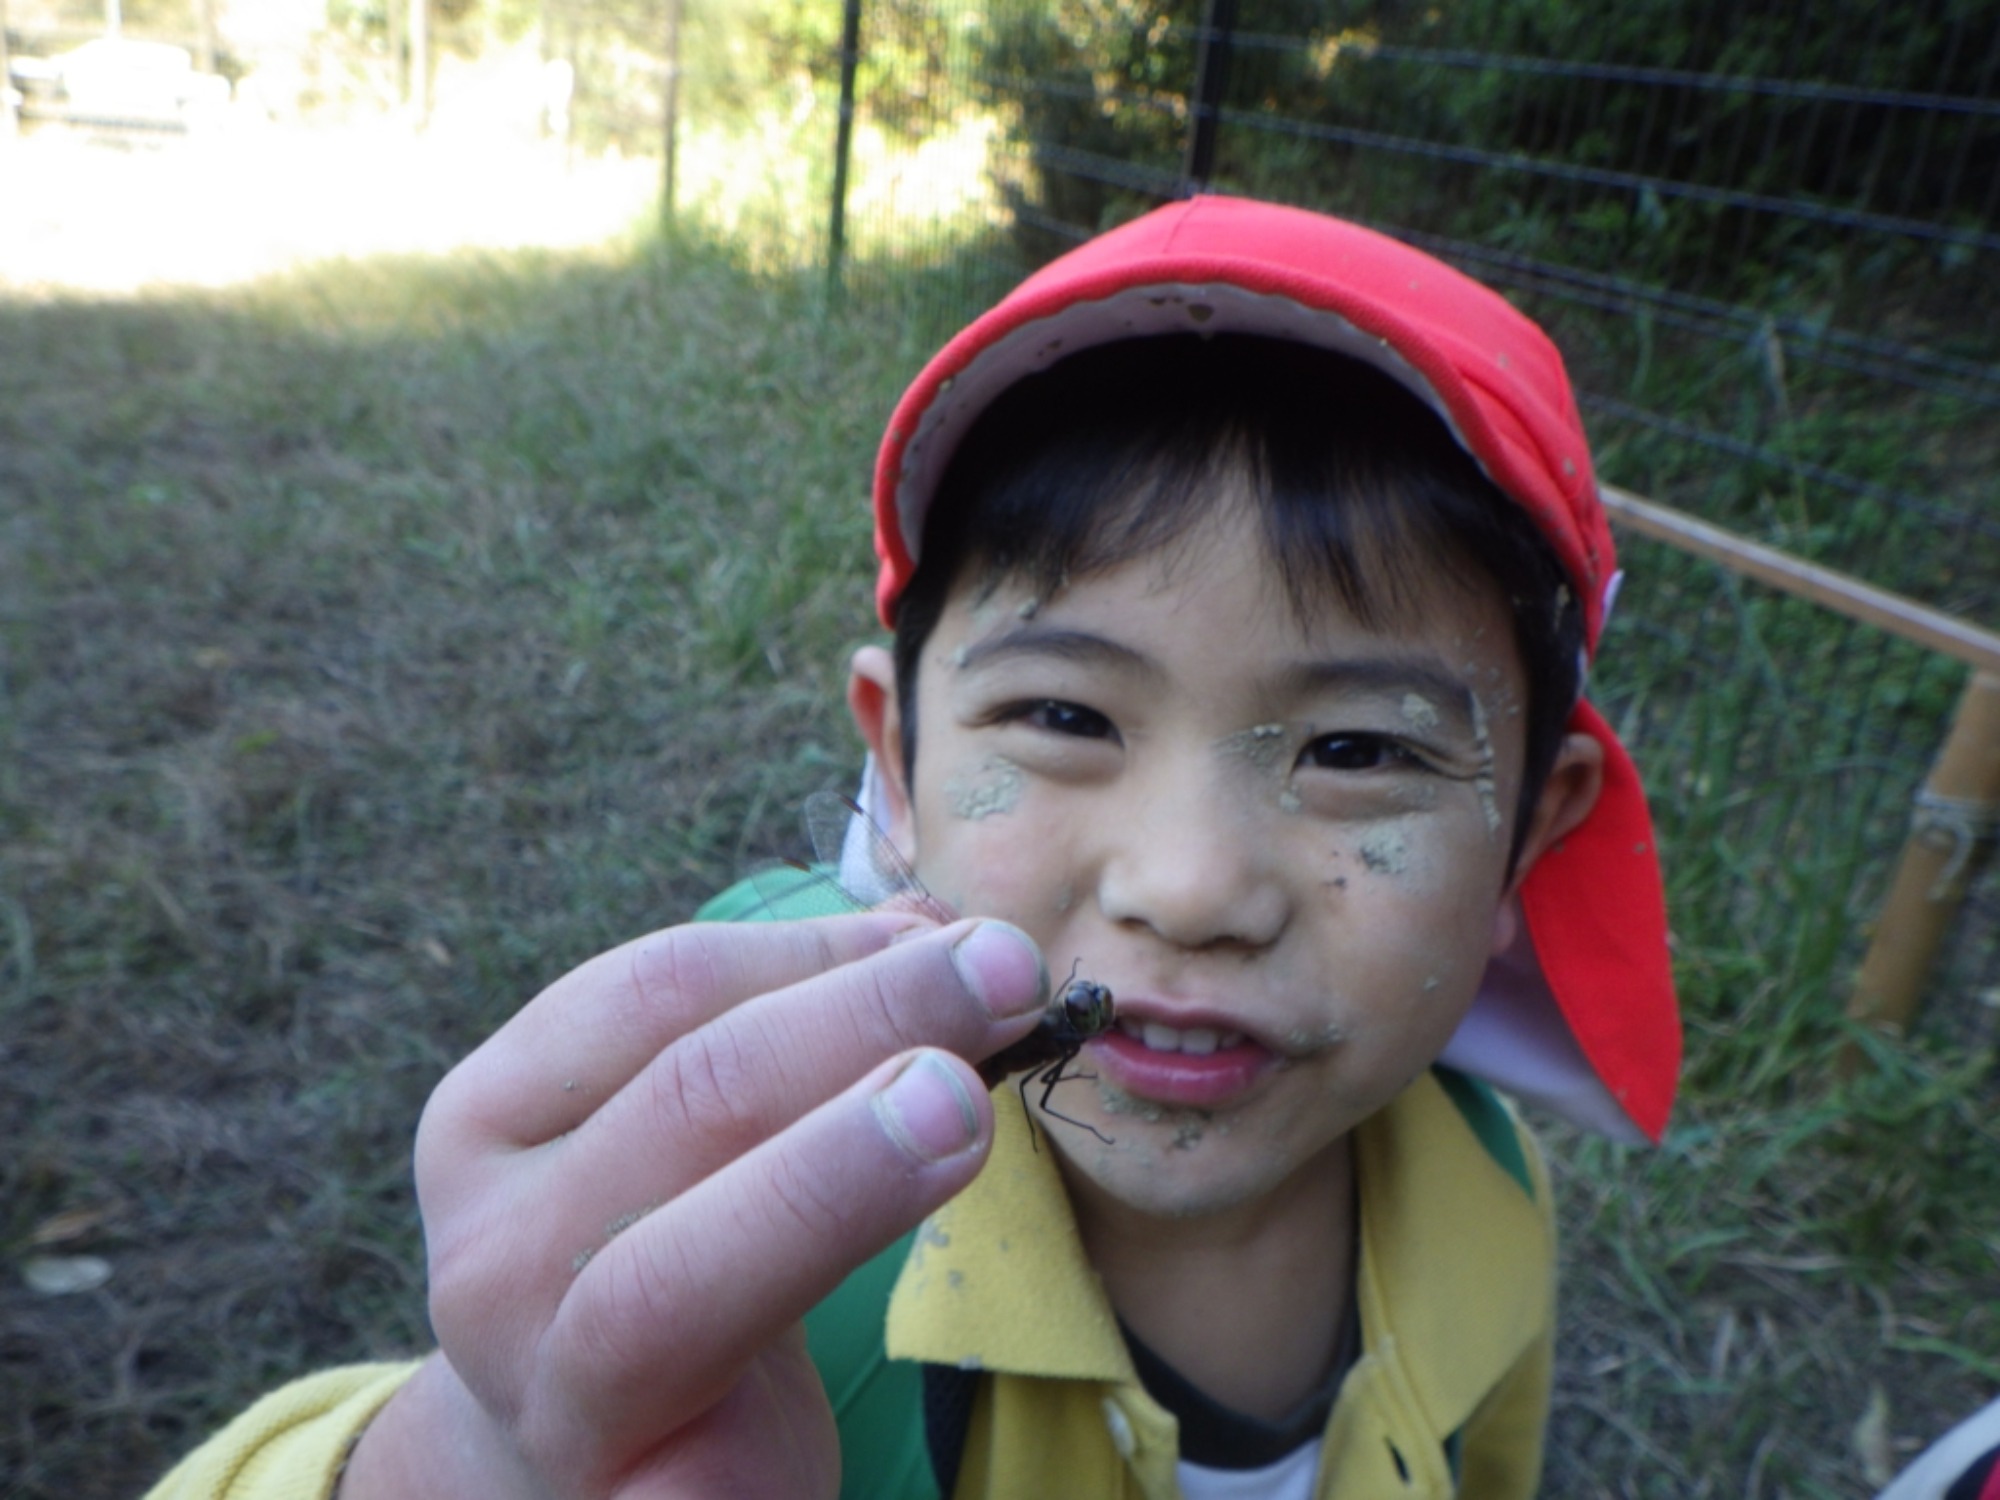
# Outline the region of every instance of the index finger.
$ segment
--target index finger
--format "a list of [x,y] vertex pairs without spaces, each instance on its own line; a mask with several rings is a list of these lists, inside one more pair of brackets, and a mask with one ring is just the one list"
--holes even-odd
[[[882,911],[798,922],[764,923],[699,923],[658,931],[597,955],[549,986],[476,1050],[478,1070],[459,1069],[461,1077],[477,1076],[481,1097],[496,1102],[503,1114],[480,1120],[493,1136],[523,1144],[544,1142],[573,1129],[624,1086],[669,1044],[738,1004],[878,953],[904,935],[931,929],[936,924],[907,911]],[[549,1090],[551,1078],[560,1079],[560,1092]]]

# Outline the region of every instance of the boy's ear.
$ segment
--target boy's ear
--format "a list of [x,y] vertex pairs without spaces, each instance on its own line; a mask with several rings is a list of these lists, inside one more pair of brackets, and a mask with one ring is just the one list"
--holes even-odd
[[1595,807],[1603,787],[1604,753],[1599,742],[1587,734],[1573,733],[1566,735],[1550,773],[1531,812],[1529,826],[1502,900],[1497,904],[1490,952],[1497,956],[1513,946],[1521,917],[1516,896],[1523,880],[1541,855],[1579,825]]
[[896,673],[892,655],[881,646],[871,645],[858,649],[851,658],[847,694],[851,716],[869,750],[884,795],[881,806],[875,810],[886,834],[907,857],[914,857],[914,826],[909,788],[906,783]]
[[1566,735],[1533,809],[1509,885],[1509,893],[1514,892],[1541,855],[1584,821],[1595,807],[1604,785],[1604,754],[1602,745],[1588,734],[1572,733]]

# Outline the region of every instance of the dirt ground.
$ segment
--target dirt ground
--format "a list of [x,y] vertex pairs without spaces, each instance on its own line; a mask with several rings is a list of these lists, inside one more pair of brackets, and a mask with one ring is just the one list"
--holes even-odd
[[658,192],[659,164],[572,156],[561,146],[467,125],[423,134],[386,121],[331,130],[257,122],[195,135],[120,133],[30,124],[15,139],[0,138],[0,290],[16,295],[62,290],[122,296],[168,285],[221,287],[329,257],[433,254],[463,247],[567,247],[602,243],[646,213]]

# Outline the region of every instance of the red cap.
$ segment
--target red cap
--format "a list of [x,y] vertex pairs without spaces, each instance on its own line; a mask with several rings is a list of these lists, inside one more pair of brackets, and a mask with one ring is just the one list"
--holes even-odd
[[[1369,362],[1427,402],[1496,485],[1529,513],[1567,571],[1583,611],[1588,652],[1594,654],[1617,583],[1614,548],[1561,357],[1538,327],[1490,289],[1403,243],[1324,215],[1239,198],[1200,197],[1166,206],[1095,239],[1041,269],[954,338],[925,367],[897,406],[879,454],[875,482],[878,606],[886,623],[912,573],[924,515],[953,451],[984,409],[1008,386],[1078,350],[1123,340],[1190,331],[1262,334],[1331,350]],[[1595,737],[1606,751],[1606,786],[1590,817],[1534,865],[1520,892],[1528,940],[1491,965],[1481,995],[1441,1059],[1614,1136],[1661,1138],[1672,1105],[1682,1049],[1652,826],[1636,771],[1616,736],[1588,703],[1578,702],[1569,728]]]

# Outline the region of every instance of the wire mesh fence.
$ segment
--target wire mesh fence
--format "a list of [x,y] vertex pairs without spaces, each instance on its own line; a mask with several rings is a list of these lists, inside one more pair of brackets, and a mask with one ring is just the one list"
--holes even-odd
[[[1991,272],[2000,243],[2000,8],[1934,4],[1884,9],[1829,0],[1748,18],[1736,7],[1676,0],[1610,12],[1525,3],[1447,11],[1355,4],[1015,0],[976,8],[865,6],[862,46],[925,62],[888,76],[859,105],[881,132],[936,140],[939,120],[987,113],[997,136],[984,163],[999,227],[1030,262],[1190,187],[1244,192],[1327,208],[1405,237],[1501,287],[1557,332],[1574,366],[1608,472],[1621,483],[1940,606],[1999,620],[2000,533],[1989,484],[2000,319]],[[937,243],[947,225],[889,191],[875,205],[878,238],[909,248]]]
[[[802,244],[831,267],[842,288],[931,333],[955,325],[1034,264],[1165,199],[1198,189],[1248,193],[1338,212],[1416,244],[1494,285],[1551,329],[1568,357],[1606,480],[1990,628],[2000,625],[2000,291],[2000,5],[1932,0],[1889,8],[1842,0],[1748,10],[1713,0],[1661,0],[1609,10],[1541,2],[1440,9],[1312,0],[869,0],[846,6],[846,45],[828,5],[822,53],[794,59],[814,88],[787,148],[834,154],[845,117],[845,156],[792,179],[842,188],[809,215]],[[1794,1008],[1805,1026],[1836,1016],[1928,764],[1965,676],[1965,668],[1637,537],[1623,543],[1631,580],[1595,691],[1635,742],[1662,824],[1682,967],[1714,1025],[1745,1006]],[[2000,994],[2000,907],[1989,881],[1976,886],[1934,990],[1931,1025],[1957,1037],[1991,1036]],[[701,110],[702,82],[690,75],[686,108]]]

